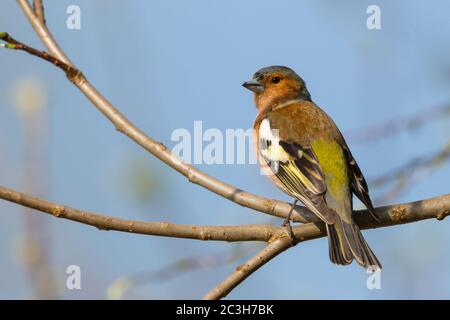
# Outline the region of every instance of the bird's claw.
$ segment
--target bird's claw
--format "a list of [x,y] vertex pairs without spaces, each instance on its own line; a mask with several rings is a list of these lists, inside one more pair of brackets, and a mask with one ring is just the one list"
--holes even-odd
[[286,227],[288,235],[291,240],[295,241],[295,239],[294,235],[290,221],[286,219],[282,224],[283,227]]

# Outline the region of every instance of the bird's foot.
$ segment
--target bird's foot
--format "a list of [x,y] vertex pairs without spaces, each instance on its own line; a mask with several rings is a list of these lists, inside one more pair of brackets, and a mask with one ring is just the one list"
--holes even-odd
[[283,227],[286,227],[288,235],[291,240],[295,241],[295,239],[291,224],[289,219],[285,219],[283,223],[282,224]]
[[293,211],[296,205],[298,200],[296,199],[295,199],[288,214],[285,219],[282,225],[283,226],[287,228],[287,232],[289,237],[292,241],[294,245],[298,242],[295,239],[294,235],[290,221]]

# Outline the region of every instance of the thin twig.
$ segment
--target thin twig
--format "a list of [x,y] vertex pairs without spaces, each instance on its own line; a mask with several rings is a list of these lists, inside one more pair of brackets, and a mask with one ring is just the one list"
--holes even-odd
[[254,242],[244,247],[241,245],[234,246],[233,248],[207,254],[184,257],[175,261],[156,270],[144,271],[125,276],[122,276],[116,279],[108,286],[107,295],[108,299],[123,299],[128,292],[141,286],[151,283],[151,284],[169,281],[177,276],[185,275],[189,272],[196,271],[202,269],[209,269],[218,267],[240,261],[250,253],[255,251],[257,246]]
[[396,169],[386,172],[379,176],[370,180],[370,187],[375,188],[380,187],[398,179],[405,179],[409,177],[413,172],[420,170],[426,170],[439,167],[444,163],[450,159],[450,141],[442,148],[436,152],[430,155],[420,156],[408,161],[407,163]]
[[445,163],[450,159],[450,143],[447,143],[442,149],[431,155],[421,156],[414,159],[397,169],[388,172],[380,176],[372,181],[371,186],[376,188],[394,182],[392,187],[390,187],[388,191],[374,199],[374,203],[377,204],[389,203],[391,201],[395,201],[396,198],[403,194],[415,184],[422,180]]
[[40,51],[32,47],[26,45],[15,39],[5,32],[0,32],[0,40],[1,40],[7,43],[2,46],[8,49],[19,50],[24,51],[32,55],[42,59],[53,64],[57,67],[64,71],[69,80],[73,81],[73,79],[78,76],[83,77],[80,71],[69,64],[51,55],[45,51]]
[[367,128],[368,127],[355,129],[349,132],[349,140],[355,144],[362,144],[393,136],[403,131],[412,130],[416,130],[422,127],[428,123],[437,120],[441,120],[450,117],[450,104],[446,104],[441,106],[432,108],[428,108],[409,116],[397,117],[387,122]]
[[262,250],[244,264],[236,268],[235,272],[234,272],[222,282],[206,294],[203,298],[205,300],[216,300],[224,297],[253,273],[272,259],[292,246],[294,243],[292,239],[288,237],[284,237],[275,240],[269,244]]

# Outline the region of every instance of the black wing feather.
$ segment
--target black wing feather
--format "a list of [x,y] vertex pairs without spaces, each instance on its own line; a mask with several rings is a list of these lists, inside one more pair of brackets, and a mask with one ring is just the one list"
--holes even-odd
[[345,156],[351,172],[352,172],[351,182],[351,188],[353,192],[364,204],[367,208],[372,217],[377,221],[380,222],[380,220],[376,213],[369,195],[369,189],[366,181],[356,161],[352,155],[348,147],[345,145],[343,148]]

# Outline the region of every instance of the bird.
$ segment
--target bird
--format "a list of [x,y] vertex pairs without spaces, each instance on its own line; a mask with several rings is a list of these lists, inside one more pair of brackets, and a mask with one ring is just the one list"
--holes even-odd
[[257,113],[253,128],[253,138],[259,162],[263,170],[276,186],[295,200],[286,219],[289,235],[293,237],[290,221],[290,217],[297,201],[301,202],[325,224],[328,237],[329,255],[331,262],[338,265],[348,265],[354,260],[365,269],[380,270],[382,265],[368,245],[353,217],[353,193],[359,198],[376,221],[380,221],[376,214],[370,197],[367,183],[341,132],[329,115],[313,102],[304,80],[293,70],[284,66],[269,66],[261,69],[254,74],[251,80],[244,82],[242,86],[253,92]]

